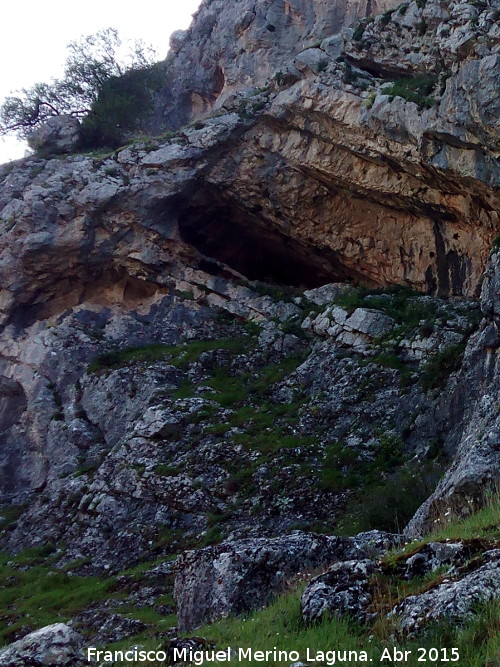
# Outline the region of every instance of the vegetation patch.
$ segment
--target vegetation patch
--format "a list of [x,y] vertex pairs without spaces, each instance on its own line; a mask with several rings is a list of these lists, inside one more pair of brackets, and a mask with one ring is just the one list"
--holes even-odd
[[29,549],[17,555],[0,554],[0,602],[2,625],[0,632],[0,643],[5,644],[14,640],[18,633],[22,634],[58,622],[64,622],[89,605],[100,600],[107,600],[115,588],[115,579],[108,577],[104,579],[97,577],[84,577],[52,567],[49,548]]
[[418,465],[407,463],[397,470],[384,474],[375,474],[378,468],[366,469],[368,478],[362,490],[355,495],[348,503],[336,530],[339,535],[351,535],[368,530],[376,529],[391,532],[401,532],[419,507],[429,496],[434,490],[443,472],[443,466],[437,462],[426,462]]
[[356,309],[361,307],[379,310],[390,316],[400,325],[404,325],[409,329],[418,325],[421,320],[431,321],[435,319],[439,306],[436,301],[423,299],[421,293],[406,287],[397,285],[385,288],[371,289],[361,286],[340,293],[334,300],[335,304],[351,313]]
[[436,85],[437,81],[436,77],[422,74],[407,78],[402,78],[383,88],[383,93],[391,97],[401,97],[407,101],[416,103],[419,107],[430,108],[437,102],[431,95]]
[[171,364],[180,368],[185,368],[191,363],[195,362],[203,352],[220,349],[229,350],[235,353],[240,353],[248,350],[249,344],[248,338],[231,338],[212,341],[194,341],[177,345],[168,345],[156,343],[141,346],[129,347],[119,350],[113,350],[99,355],[88,365],[88,372],[95,373],[107,369],[111,370],[125,366],[131,363],[140,362],[152,363],[165,359]]
[[494,239],[490,253],[491,255],[496,254],[500,249],[500,236],[498,236]]
[[459,370],[462,364],[462,360],[465,349],[465,343],[459,343],[461,344],[451,345],[441,351],[434,354],[424,366],[420,381],[423,387],[426,391],[444,386],[451,374]]

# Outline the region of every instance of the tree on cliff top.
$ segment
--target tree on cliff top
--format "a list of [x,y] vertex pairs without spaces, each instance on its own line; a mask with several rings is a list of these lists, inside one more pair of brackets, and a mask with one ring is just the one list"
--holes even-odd
[[[68,56],[65,63],[64,74],[61,79],[54,79],[49,83],[38,83],[29,88],[22,89],[18,94],[7,97],[0,109],[0,135],[14,134],[23,139],[35,128],[51,117],[65,114],[84,119],[92,126],[95,137],[99,134],[96,129],[103,118],[102,97],[106,98],[104,105],[107,115],[112,109],[116,113],[123,106],[128,107],[129,116],[133,109],[137,115],[137,105],[145,102],[136,96],[146,95],[153,84],[153,66],[155,54],[152,48],[139,41],[134,42],[127,53],[122,54],[122,42],[116,30],[109,28],[68,44]],[[123,108],[119,119],[108,118],[108,124],[116,126],[124,123],[126,113]]]

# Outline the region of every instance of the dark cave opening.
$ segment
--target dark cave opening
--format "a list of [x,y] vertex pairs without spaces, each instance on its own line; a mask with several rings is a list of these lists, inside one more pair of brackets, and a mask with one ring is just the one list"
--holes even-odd
[[302,288],[313,288],[332,282],[349,280],[347,273],[331,250],[322,251],[307,245],[279,230],[277,222],[266,221],[259,215],[260,211],[253,212],[225,204],[214,205],[213,200],[200,203],[178,202],[177,212],[180,235],[183,241],[193,246],[206,257],[212,258],[223,263],[242,274],[248,279]]

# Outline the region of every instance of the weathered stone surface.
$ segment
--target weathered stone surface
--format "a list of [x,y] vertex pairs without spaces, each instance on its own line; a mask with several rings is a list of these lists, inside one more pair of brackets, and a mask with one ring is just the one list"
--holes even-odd
[[[106,646],[112,643],[120,641],[138,634],[147,628],[146,624],[136,619],[132,619],[117,613],[103,613],[95,609],[91,609],[79,614],[73,619],[73,626],[85,630],[86,636],[91,636],[91,642],[86,645],[99,646]],[[137,601],[129,596],[128,603],[137,605]]]
[[500,598],[500,550],[494,550],[483,554],[484,564],[468,574],[457,580],[444,581],[427,592],[414,596],[410,596],[392,610],[391,615],[397,618],[398,628],[402,634],[415,634],[427,624],[443,619],[447,619],[457,622],[463,622],[472,616],[474,607],[480,603]]
[[406,571],[405,575],[407,579],[425,575],[429,572],[446,565],[453,566],[464,563],[467,551],[462,543],[451,543],[433,542],[426,545],[406,561]]
[[[398,282],[445,294],[477,294],[489,248],[498,228],[496,184],[498,180],[497,137],[494,108],[497,103],[499,37],[493,9],[456,2],[445,9],[437,0],[424,4],[410,2],[407,7],[363,23],[354,31],[338,32],[355,18],[393,8],[396,3],[309,2],[306,6],[299,0],[278,7],[241,0],[233,10],[218,11],[217,3],[203,4],[183,45],[171,63],[171,77],[161,110],[176,128],[190,116],[203,117],[209,109],[238,112],[249,125],[258,120],[205,177],[210,193],[198,194],[199,206],[224,191],[224,206],[259,210],[261,219],[247,224],[232,217],[238,233],[257,223],[264,229],[284,230],[302,244],[330,250],[322,256],[329,279],[360,279],[376,285]],[[429,95],[402,97],[383,94],[400,77],[428,78],[433,89]],[[300,53],[322,67],[305,67],[302,73],[288,61]],[[449,189],[448,171],[457,187]],[[479,79],[485,82],[480,91],[474,83]]]
[[363,619],[367,608],[371,602],[373,597],[370,588],[370,578],[375,570],[375,564],[370,559],[339,562],[333,565],[327,572],[312,579],[305,589],[301,599],[301,613],[305,622],[309,623],[319,620],[323,615],[334,616],[349,615],[359,620]]
[[[81,559],[83,573],[116,573],[143,559],[166,558],[193,544],[225,543],[180,557],[181,622],[188,626],[263,603],[305,567],[331,567],[336,559],[351,561],[361,578],[342,592],[341,564],[310,585],[307,607],[312,618],[325,608],[355,610],[363,617],[370,595],[361,561],[376,559],[394,540],[378,532],[347,540],[289,533],[296,529],[335,528],[356,492],[374,467],[389,484],[413,471],[415,503],[432,493],[407,528],[412,536],[481,506],[485,491],[500,480],[498,381],[500,262],[495,252],[488,263],[482,294],[483,321],[479,326],[475,304],[460,297],[476,297],[492,242],[499,230],[498,99],[500,32],[492,3],[415,1],[349,29],[354,18],[394,7],[398,3],[316,0],[212,2],[204,1],[190,30],[173,35],[156,130],[176,129],[175,135],[129,146],[102,160],[82,155],[50,160],[31,158],[0,168],[0,460],[1,538],[9,552],[52,543],[66,548],[55,552],[56,566]],[[409,633],[425,622],[431,608],[462,618],[461,598],[480,589],[495,592],[492,560],[476,583],[467,583],[460,568],[471,554],[457,545],[432,544],[401,564],[399,575],[413,578],[445,564],[452,588],[436,587],[436,605],[429,597],[402,603]],[[141,626],[103,608],[83,611],[79,621],[103,641],[127,637]],[[358,280],[372,287],[396,283],[426,291],[428,296],[355,291]],[[130,603],[151,606],[163,590],[130,590]],[[456,457],[434,493],[437,462]],[[164,561],[151,576],[170,577],[172,565]],[[427,81],[426,92],[412,93],[411,83]]]
[[230,6],[222,0],[210,0],[202,3],[187,34],[180,41],[175,32],[172,53],[176,55],[170,62],[165,89],[162,95],[158,113],[176,128],[193,117],[222,105],[233,92],[261,87],[278,71],[283,72],[296,54],[351,25],[358,19],[387,9],[398,4],[397,0],[337,0],[333,3],[326,0],[291,0],[285,3],[271,3],[260,0],[239,0]]
[[28,144],[33,150],[47,154],[68,153],[75,151],[78,148],[80,140],[80,124],[77,118],[65,115],[51,117],[39,127],[31,132],[28,138]]
[[463,412],[463,427],[457,430],[457,451],[454,461],[434,492],[416,513],[406,529],[407,534],[414,536],[419,535],[440,524],[445,523],[457,514],[465,517],[483,503],[488,491],[495,488],[500,478],[500,420],[496,398],[500,389],[498,381],[498,351],[496,333],[499,323],[498,314],[498,294],[497,285],[500,266],[500,255],[494,252],[487,266],[482,290],[481,305],[485,317],[480,329],[470,340],[465,353],[461,373],[456,379],[451,392],[451,403],[454,415],[458,409]]
[[358,538],[342,538],[297,533],[273,539],[249,539],[185,553],[177,562],[178,572],[175,583],[175,596],[178,607],[178,620],[181,630],[190,630],[206,622],[210,622],[231,614],[240,614],[265,605],[275,594],[282,590],[287,580],[294,576],[339,560],[350,558],[362,558],[370,552],[378,552],[380,541],[386,541],[390,536],[363,534]]
[[[0,215],[4,228],[0,251],[2,375],[13,383],[4,398],[5,443],[0,453],[3,500],[21,504],[43,488],[45,495],[8,535],[11,549],[59,539],[65,531],[74,557],[94,556],[94,566],[118,568],[145,553],[162,525],[199,535],[207,529],[207,512],[226,512],[239,492],[230,470],[252,469],[253,497],[237,498],[239,509],[224,534],[277,534],[314,519],[334,523],[342,511],[337,495],[317,487],[330,441],[346,441],[353,450],[353,466],[377,458],[381,433],[401,440],[405,451],[424,455],[436,441],[451,455],[466,436],[461,503],[471,485],[478,490],[484,478],[493,480],[496,463],[492,410],[483,421],[471,394],[483,383],[485,355],[472,340],[464,371],[440,397],[425,393],[417,380],[428,358],[452,344],[463,344],[471,329],[468,306],[450,300],[430,332],[413,330],[393,341],[397,354],[408,364],[410,389],[402,391],[398,370],[377,365],[376,331],[390,331],[387,315],[368,306],[354,315],[330,302],[336,288],[321,291],[325,307],[319,315],[310,311],[306,298],[262,295],[260,281],[311,287],[348,277],[379,284],[401,282],[433,291],[474,293],[495,226],[496,196],[482,176],[460,171],[468,149],[459,144],[455,162],[443,171],[431,169],[423,132],[438,110],[419,111],[415,104],[380,94],[368,110],[362,87],[346,83],[342,63],[329,63],[327,71],[306,74],[292,84],[270,81],[269,89],[247,98],[238,97],[221,115],[202,119],[169,140],[131,146],[102,161],[81,155],[60,160],[25,160],[2,172]],[[295,448],[289,459],[283,452],[265,464],[236,442],[241,435],[228,409],[203,398],[214,367],[230,373],[254,373],[299,352],[309,358],[271,390],[273,402],[293,402],[299,394],[312,399],[297,411],[299,437],[314,437],[319,450]],[[167,344],[240,336],[243,327],[221,324],[219,310],[264,325],[249,345],[258,345],[258,353],[232,357],[214,349],[181,368],[160,362],[147,368],[127,363],[97,376],[87,372],[89,362],[99,354],[136,345]],[[174,395],[188,384],[197,395],[190,404]],[[300,456],[314,472],[302,476]],[[469,464],[481,446],[481,465]],[[66,532],[64,518],[78,516]],[[251,512],[253,502],[262,504],[262,513]],[[359,51],[345,33],[346,48]],[[154,448],[155,440],[168,443],[168,449]],[[413,2],[408,16],[421,17]],[[493,406],[494,386],[484,402]],[[212,432],[227,425],[227,436]],[[368,30],[383,30],[379,20]],[[138,536],[129,549],[131,530]]]
[[393,319],[379,311],[376,311],[364,308],[357,308],[354,312],[343,324],[346,329],[350,329],[367,335],[370,337],[376,337],[386,333],[392,329],[395,324]]
[[29,665],[33,667],[82,667],[87,664],[82,651],[84,641],[82,636],[63,623],[58,623],[41,629],[30,634],[0,651],[0,664],[4,667],[25,667]]

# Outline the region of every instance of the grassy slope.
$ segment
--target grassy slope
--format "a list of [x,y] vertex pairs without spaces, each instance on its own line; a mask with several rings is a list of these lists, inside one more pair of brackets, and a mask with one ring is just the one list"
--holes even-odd
[[[216,643],[217,647],[251,647],[255,650],[297,650],[303,658],[307,649],[312,653],[318,650],[366,650],[372,665],[402,664],[413,667],[424,664],[436,665],[433,661],[419,662],[418,648],[457,648],[461,659],[455,663],[437,662],[438,665],[456,664],[462,667],[497,667],[500,663],[500,601],[487,604],[478,609],[475,618],[459,627],[446,621],[430,628],[414,641],[394,642],[388,638],[393,628],[386,623],[379,623],[371,627],[364,627],[348,618],[329,618],[317,625],[306,627],[300,618],[300,598],[304,585],[277,598],[269,607],[254,612],[247,617],[228,618],[200,629],[195,633]],[[500,496],[495,496],[484,509],[466,519],[450,521],[447,526],[419,541],[410,543],[404,549],[391,551],[385,559],[388,564],[394,563],[427,542],[446,539],[481,540],[493,547],[500,539]],[[394,603],[401,595],[415,594],[439,580],[443,573],[438,571],[421,579],[407,582],[394,577],[385,588]],[[379,660],[385,647],[394,647],[412,652],[405,663],[394,663]],[[150,649],[159,647],[159,641],[142,637],[136,639]],[[130,639],[112,646],[121,649],[131,646],[134,642]],[[250,664],[282,665],[288,667],[288,663],[270,661]],[[368,663],[352,661],[337,664],[359,665]]]
[[[93,602],[115,598],[118,602],[123,595],[117,588],[115,579],[102,579],[95,577],[82,577],[54,569],[51,555],[32,550],[14,557],[0,556],[0,644],[10,642],[14,631],[26,632],[54,622],[68,620]],[[255,612],[250,619],[228,619],[199,631],[222,646],[252,646],[257,649],[268,650],[274,647],[301,650],[306,649],[366,649],[372,645],[374,659],[378,654],[388,628],[366,629],[348,620],[331,619],[311,628],[304,628],[299,615],[300,590],[294,590],[276,600],[268,609]],[[234,426],[249,428],[243,444],[258,450],[265,456],[275,451],[276,446],[286,448],[289,438],[294,446],[300,438],[288,435],[286,427],[294,423],[298,406],[274,405],[265,400],[268,387],[292,371],[301,362],[298,357],[262,369],[258,377],[228,377],[226,373],[216,373],[208,383],[215,391],[207,396],[235,410],[228,423],[215,425],[222,432]],[[202,352],[215,347],[237,353],[248,347],[248,337],[235,340],[198,341],[179,346],[156,345],[112,351],[99,356],[90,366],[89,371],[97,372],[135,362],[168,359],[169,363],[184,368]],[[420,641],[420,645],[436,646],[440,641],[445,647],[463,646],[461,665],[489,665],[485,656],[499,653],[498,639],[489,635],[498,634],[499,605],[490,605],[481,611],[476,620],[460,630],[441,627],[436,636]],[[483,538],[491,541],[500,539],[500,502],[498,498],[482,511],[466,520],[450,522],[443,530],[425,540]],[[118,603],[116,611],[151,624],[147,631],[116,646],[122,648],[139,643],[149,648],[157,646],[166,629],[175,624],[175,617],[163,618],[150,609],[119,608]],[[402,594],[418,592],[418,587],[433,583],[428,580],[412,583],[411,591],[402,581],[390,581],[386,588],[397,599]],[[178,392],[177,398],[193,395],[194,387],[187,383]],[[251,471],[243,471],[247,477],[235,480],[235,484],[243,485]],[[141,565],[133,575],[141,581]],[[250,398],[256,403],[250,411],[247,403]],[[395,309],[393,299],[383,305]],[[393,553],[387,557],[396,561],[400,555]],[[279,428],[274,424],[278,418],[284,425]],[[407,546],[407,552],[416,549],[414,544]]]

